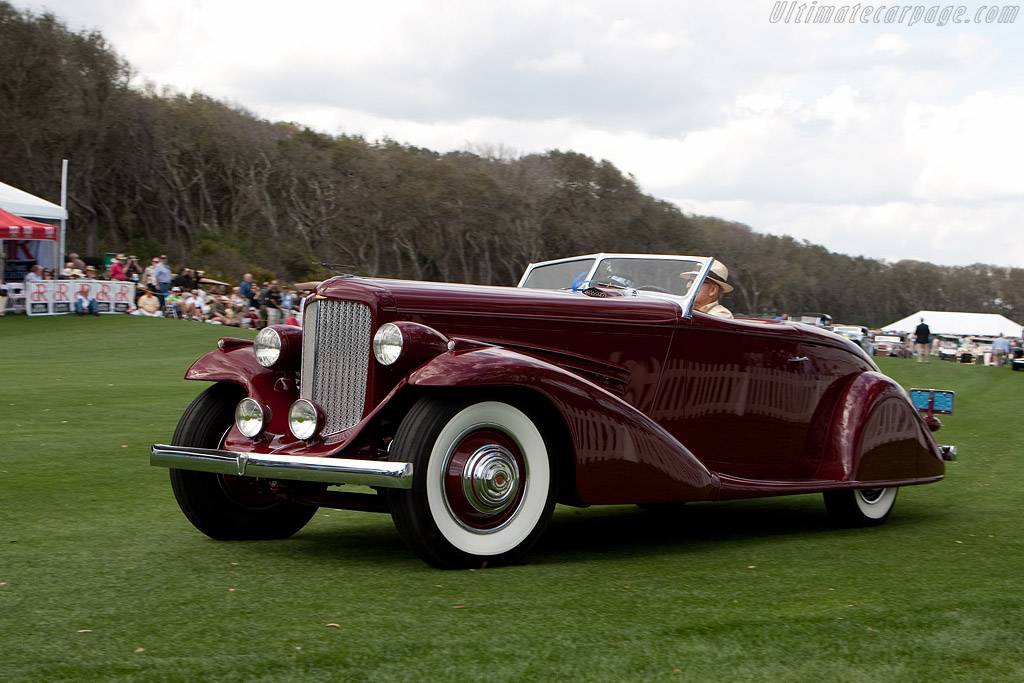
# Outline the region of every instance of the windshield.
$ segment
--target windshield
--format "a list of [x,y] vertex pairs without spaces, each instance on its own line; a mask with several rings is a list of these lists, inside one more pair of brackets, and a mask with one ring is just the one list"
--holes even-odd
[[642,291],[662,292],[681,296],[685,296],[693,279],[703,262],[693,259],[677,258],[623,257],[603,257],[594,269],[595,257],[535,265],[520,286],[533,289],[577,289],[588,284],[598,284],[630,288]]
[[604,283],[634,288],[643,291],[657,291],[679,295],[685,295],[701,264],[695,261],[685,260],[626,258],[609,258],[602,260],[592,279],[596,283]]
[[583,258],[574,260],[535,266],[530,272],[525,281],[520,286],[525,288],[538,289],[565,289],[572,288],[574,284],[583,281],[592,268],[596,258]]

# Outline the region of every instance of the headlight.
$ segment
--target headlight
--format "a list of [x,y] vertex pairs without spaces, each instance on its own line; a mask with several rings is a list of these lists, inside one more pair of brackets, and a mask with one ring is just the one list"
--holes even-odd
[[282,345],[281,335],[272,327],[263,328],[257,335],[253,346],[255,355],[258,362],[265,367],[270,367],[274,365],[280,357]]
[[258,436],[262,433],[265,422],[265,412],[260,403],[251,398],[245,398],[240,401],[235,410],[235,422],[236,426],[242,434],[250,438],[254,438]]
[[373,340],[373,351],[378,363],[387,366],[396,362],[401,354],[404,340],[401,329],[393,323],[386,323],[377,330]]
[[298,369],[299,360],[301,356],[302,332],[300,328],[286,325],[275,325],[259,331],[253,343],[253,351],[258,362],[265,367],[273,367],[280,370]]
[[296,438],[304,440],[309,440],[318,434],[324,425],[324,414],[314,403],[306,399],[299,399],[293,403],[289,411],[288,418],[289,429]]
[[442,334],[430,327],[408,321],[397,321],[393,323],[386,323],[380,326],[374,335],[372,345],[375,358],[382,365],[400,367],[407,369],[417,366],[451,349],[454,345]]

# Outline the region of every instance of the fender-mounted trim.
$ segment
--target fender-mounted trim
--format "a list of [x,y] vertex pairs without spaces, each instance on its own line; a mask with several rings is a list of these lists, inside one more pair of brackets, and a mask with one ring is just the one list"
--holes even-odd
[[412,487],[412,463],[271,454],[260,454],[170,445],[156,444],[151,447],[150,465],[171,468],[268,479],[311,481],[333,484],[355,484],[386,488],[408,489]]

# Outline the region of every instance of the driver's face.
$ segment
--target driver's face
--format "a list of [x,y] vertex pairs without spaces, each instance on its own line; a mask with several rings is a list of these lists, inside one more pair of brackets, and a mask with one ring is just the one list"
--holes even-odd
[[717,284],[705,281],[696,295],[694,301],[694,307],[699,309],[718,300],[720,293],[720,288]]

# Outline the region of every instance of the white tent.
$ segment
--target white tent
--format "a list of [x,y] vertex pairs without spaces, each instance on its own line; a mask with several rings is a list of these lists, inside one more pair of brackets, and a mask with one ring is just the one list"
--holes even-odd
[[23,217],[57,220],[67,219],[67,211],[60,206],[35,196],[29,193],[4,183],[0,182],[0,207],[13,214]]
[[912,333],[923,318],[933,334],[954,334],[959,335],[996,336],[1001,334],[1007,337],[1022,337],[1022,325],[999,314],[988,314],[961,312],[928,311],[922,310],[896,322],[883,326],[884,330]]

